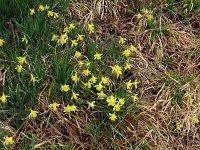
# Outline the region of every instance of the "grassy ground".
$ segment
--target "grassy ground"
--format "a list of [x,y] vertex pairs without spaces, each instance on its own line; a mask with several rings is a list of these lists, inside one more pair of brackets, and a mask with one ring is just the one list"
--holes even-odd
[[[107,149],[200,149],[200,143],[200,86],[200,41],[199,36],[200,30],[200,4],[198,0],[187,0],[181,1],[169,0],[156,2],[144,1],[116,0],[104,0],[90,1],[78,0],[74,1],[66,0],[49,0],[44,2],[36,2],[32,0],[8,1],[0,0],[0,14],[3,14],[0,23],[0,38],[5,41],[0,48],[0,143],[0,149]],[[39,5],[49,6],[48,10],[40,11]],[[6,137],[12,137],[14,143],[6,143]],[[19,57],[26,57],[26,62],[20,64]],[[88,28],[88,24],[94,24],[94,33]],[[77,74],[79,78],[78,82],[73,81],[72,76]],[[97,95],[103,91],[107,97],[101,98]],[[61,89],[63,85],[69,85],[69,91]],[[2,97],[3,93],[8,96],[5,104]],[[17,71],[16,66],[23,66],[22,72]],[[115,104],[110,101],[112,94],[116,100]],[[37,116],[30,114],[31,110],[37,111]],[[73,96],[73,92],[79,94],[77,100]],[[47,15],[50,10],[54,12],[52,17]],[[106,75],[108,83],[101,81]],[[35,9],[35,14],[31,15],[30,9]],[[82,41],[77,35],[84,35]],[[102,54],[99,61],[96,54]],[[89,75],[85,74],[87,69],[91,71]],[[77,110],[73,111],[71,106],[76,106]],[[60,14],[58,18],[54,18],[56,13]],[[126,39],[124,44],[120,37]],[[130,69],[126,68],[127,64],[131,65]],[[79,58],[77,52],[82,52]],[[88,82],[92,84],[89,89]],[[21,39],[25,37],[25,42]],[[86,63],[81,66],[81,62]],[[66,108],[69,112],[64,112]]]

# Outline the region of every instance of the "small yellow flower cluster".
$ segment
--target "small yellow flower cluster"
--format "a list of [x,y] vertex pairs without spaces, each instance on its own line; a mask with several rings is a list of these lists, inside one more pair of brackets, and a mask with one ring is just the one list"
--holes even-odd
[[[49,10],[49,6],[45,5],[47,6],[39,5],[38,7],[38,11],[42,12],[46,10],[47,10],[47,16],[50,17],[55,18],[53,19],[58,19],[59,17],[59,13],[54,12],[51,10]],[[33,8],[28,10],[30,11],[29,12],[31,16],[35,15],[36,13],[35,9]]]
[[142,18],[144,15],[148,21],[151,22],[152,22],[154,18],[152,14],[148,9],[144,8],[141,10],[141,13],[138,13],[136,16],[136,17],[138,20]]
[[16,69],[18,73],[21,73],[23,70],[23,64],[27,63],[26,62],[26,57],[17,57],[18,61],[18,64],[15,69]]

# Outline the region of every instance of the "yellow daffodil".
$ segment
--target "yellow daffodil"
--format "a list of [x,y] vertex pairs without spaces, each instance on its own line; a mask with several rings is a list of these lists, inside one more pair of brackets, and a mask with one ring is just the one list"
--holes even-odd
[[152,15],[147,15],[147,20],[150,22],[154,19]]
[[108,106],[115,106],[116,102],[116,98],[112,95],[106,98],[108,99],[106,101],[108,102]]
[[79,68],[80,67],[82,67],[85,63],[82,61],[78,61]]
[[86,65],[88,68],[91,64],[91,62],[89,61],[88,62],[87,60]]
[[64,107],[64,112],[66,112],[70,113],[71,111],[71,106],[67,105],[67,107]]
[[194,117],[192,121],[194,125],[195,124],[198,124],[199,123],[199,119],[196,117]]
[[71,105],[71,111],[77,111],[77,106],[73,105]]
[[131,99],[134,101],[138,100],[138,98],[137,94],[135,94],[131,96]]
[[72,92],[72,96],[71,99],[77,100],[79,95],[80,94],[78,94],[74,92]]
[[79,80],[79,78],[76,72],[75,74],[71,76],[72,82],[73,80],[76,84]]
[[101,81],[103,84],[108,84],[108,78],[106,76],[102,76]]
[[53,17],[54,16],[54,12],[49,10],[47,15],[49,16],[47,17]]
[[0,38],[0,47],[2,47],[4,42],[6,42],[4,40]]
[[35,14],[35,9],[33,8],[34,9],[29,9],[30,13],[31,16]]
[[25,42],[23,43],[28,44],[28,39],[24,34],[24,37],[20,39],[22,39],[22,42]]
[[95,106],[95,101],[91,101],[93,102],[88,102],[88,109],[92,108],[93,110],[94,108],[96,105]]
[[74,47],[75,45],[75,48],[78,44],[77,40],[71,40],[71,47]]
[[129,48],[131,52],[134,52],[136,48],[134,48],[136,47],[131,44]]
[[145,14],[145,15],[149,13],[148,9],[144,8],[140,11],[144,12],[142,13]]
[[33,75],[33,74],[29,74],[31,75],[31,82],[33,82],[34,83],[39,81],[36,76]]
[[14,144],[14,141],[12,137],[10,137],[6,136],[5,139],[5,143],[4,141],[5,145],[10,145]]
[[101,60],[102,56],[102,54],[96,52],[96,54],[94,56],[94,60]]
[[77,41],[83,41],[84,39],[84,35],[82,35],[78,34]]
[[141,19],[142,16],[139,12],[136,16],[136,17],[138,20]]
[[45,9],[46,8],[42,5],[39,5],[39,9],[40,11],[44,11]]
[[128,49],[127,49],[123,51],[123,55],[126,57],[130,57],[131,53],[132,52]]
[[10,96],[6,95],[5,94],[3,91],[1,98],[0,96],[0,99],[4,105],[7,101],[7,98]]
[[123,39],[120,35],[119,40],[119,44],[125,44],[126,40],[124,37]]
[[87,69],[83,71],[83,73],[85,76],[89,76],[90,72],[91,73],[89,69]]
[[70,31],[71,29],[75,29],[75,24],[74,23],[70,23],[69,26]]
[[97,79],[93,74],[92,77],[90,80],[91,82],[95,84],[97,81]]
[[58,42],[59,46],[60,44],[63,45],[67,43],[67,35],[65,34],[61,34],[61,35],[57,42]]
[[119,101],[118,100],[119,105],[123,106],[125,102],[126,101],[122,98],[120,98]]
[[181,130],[183,127],[183,125],[179,123],[176,123],[176,128],[177,130]]
[[59,109],[57,107],[61,104],[59,104],[55,102],[49,105],[49,106],[53,111],[57,111]]
[[69,33],[70,29],[69,31],[69,27],[65,26],[67,27],[65,27],[63,32],[68,33]]
[[64,84],[66,85],[61,85],[61,91],[68,92],[70,89],[69,85]]
[[109,119],[112,121],[115,121],[117,119],[117,115],[116,117],[115,113],[110,114],[109,112],[109,117],[110,115]]
[[127,89],[131,89],[133,84],[130,79],[128,82],[125,82]]
[[33,110],[31,109],[29,116],[29,118],[36,118],[37,116],[38,111]]
[[78,59],[79,58],[82,56],[81,52],[77,51],[76,51],[74,55],[74,57]]
[[117,65],[113,66],[114,67],[111,66],[112,70],[112,74],[113,73],[117,75],[117,79],[121,74],[122,76],[122,68]]
[[115,104],[113,110],[117,112],[118,111],[120,111],[121,107],[119,104]]
[[103,88],[101,81],[100,83],[94,86],[95,87],[97,91],[101,91]]
[[26,63],[26,57],[17,57],[18,61],[19,64],[22,65],[25,63]]
[[102,99],[106,97],[107,95],[102,91],[99,93],[97,93],[98,97],[98,98]]
[[56,19],[60,18],[59,17],[59,13],[55,13],[54,11],[53,16],[53,18]]
[[139,83],[136,79],[133,83],[133,84],[137,90],[137,86]]
[[94,33],[94,25],[92,24],[88,24],[88,30],[90,33]]
[[54,35],[53,33],[51,41],[58,41],[59,37],[58,35]]
[[126,63],[124,69],[126,70],[130,70],[132,66],[130,63]]
[[92,86],[90,81],[88,81],[88,82],[84,84],[89,90]]
[[22,65],[16,65],[18,66],[14,69],[16,69],[18,73],[20,73],[24,70],[23,69]]

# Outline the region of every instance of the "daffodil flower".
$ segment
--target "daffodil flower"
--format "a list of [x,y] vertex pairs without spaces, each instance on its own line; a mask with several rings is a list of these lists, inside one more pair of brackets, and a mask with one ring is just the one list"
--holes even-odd
[[136,16],[136,17],[138,20],[141,19],[142,16],[139,12]]
[[176,123],[176,128],[177,130],[181,130],[183,127],[183,125],[179,123]]
[[24,37],[20,39],[22,39],[22,42],[25,42],[23,43],[28,44],[28,39],[24,34]]
[[29,118],[36,118],[37,116],[38,111],[33,110],[31,109],[29,116]]
[[112,74],[113,73],[117,75],[117,79],[121,74],[122,76],[122,68],[117,65],[113,66],[114,67],[111,66],[112,70]]
[[95,106],[95,101],[91,101],[93,102],[88,102],[88,109],[92,108],[93,110],[94,108],[96,105]]
[[5,93],[3,92],[1,97],[0,98],[0,99],[4,105],[7,101],[7,98],[11,96],[5,95]]
[[58,41],[59,37],[58,35],[54,35],[53,33],[51,41]]
[[102,99],[106,97],[107,95],[102,91],[99,93],[97,93],[98,97],[98,98]]
[[100,83],[94,86],[95,87],[97,91],[101,91],[103,88],[103,86],[101,82]]
[[125,82],[127,89],[131,89],[133,84],[130,79],[128,82]]
[[88,24],[88,30],[90,33],[94,33],[94,25],[92,24]]
[[54,12],[49,10],[47,15],[49,16],[47,17],[53,17],[54,16]]
[[74,57],[78,59],[79,58],[82,56],[81,52],[77,51],[76,51],[74,55]]
[[83,84],[89,89],[92,87],[91,82],[89,80],[88,82]]
[[119,40],[119,44],[125,44],[126,40],[124,37],[123,39],[120,35]]
[[76,72],[75,74],[71,76],[72,82],[73,80],[76,84],[79,80],[79,78]]
[[60,18],[59,17],[59,13],[55,13],[54,11],[53,16],[53,18],[56,19]]
[[96,52],[96,54],[94,56],[94,60],[101,60],[102,56],[102,54]]
[[147,20],[150,22],[154,19],[152,15],[147,15]]
[[30,13],[31,16],[35,14],[35,9],[33,8],[34,9],[29,9]]
[[119,104],[115,104],[113,110],[117,112],[120,111],[121,107]]
[[71,111],[77,111],[77,106],[73,105],[71,105]]
[[126,57],[130,57],[131,53],[132,52],[128,49],[127,49],[123,51],[123,55]]
[[84,35],[82,35],[78,34],[77,41],[83,41],[84,39]]
[[75,45],[75,48],[78,44],[77,40],[71,40],[71,47],[74,47]]
[[133,84],[137,90],[137,86],[139,83],[136,79],[133,83]]
[[102,76],[101,81],[103,84],[108,84],[108,78],[106,76]]
[[117,118],[118,117],[114,114],[116,113],[111,113],[113,114],[109,113],[109,117],[110,115],[109,119],[112,121],[115,121]]
[[5,139],[4,143],[6,144],[4,145],[10,145],[14,144],[14,141],[12,137],[10,137],[6,136]]
[[72,96],[71,99],[77,100],[79,95],[78,93],[72,92]]
[[46,8],[42,5],[39,5],[39,9],[40,11],[44,11],[45,9]]
[[106,100],[108,104],[108,106],[115,106],[116,102],[116,98],[112,95],[106,98],[108,99]]
[[90,72],[91,73],[89,69],[87,69],[83,71],[83,73],[85,76],[89,76]]
[[33,85],[34,83],[39,81],[36,76],[33,75],[33,74],[29,74],[31,75],[31,82],[33,82]]
[[137,94],[135,94],[131,96],[131,99],[135,101],[136,100],[138,100],[138,98]]
[[91,82],[95,84],[97,81],[97,79],[93,74],[92,77],[90,80]]
[[25,63],[26,63],[26,57],[17,57],[18,61],[19,64],[22,65]]
[[125,100],[122,98],[120,98],[118,102],[119,104],[119,105],[123,106],[125,104]]
[[126,70],[130,70],[132,66],[130,63],[126,63],[124,69]]
[[15,69],[16,69],[18,73],[21,73],[23,70],[23,66],[21,65],[17,65]]
[[0,47],[2,47],[4,42],[6,42],[4,40],[0,38]]
[[64,84],[66,85],[61,85],[61,91],[68,92],[70,89],[69,85]]
[[70,30],[75,29],[75,27],[74,23],[70,23],[69,28]]
[[199,123],[199,119],[196,117],[194,117],[192,121],[194,125],[195,124],[198,124]]
[[71,106],[69,105],[66,106],[68,107],[64,107],[64,112],[66,112],[70,113],[71,111]]
[[131,52],[134,52],[136,48],[134,48],[136,47],[131,44],[129,48]]
[[57,111],[59,109],[57,107],[61,104],[59,104],[55,102],[49,105],[49,106],[53,111]]

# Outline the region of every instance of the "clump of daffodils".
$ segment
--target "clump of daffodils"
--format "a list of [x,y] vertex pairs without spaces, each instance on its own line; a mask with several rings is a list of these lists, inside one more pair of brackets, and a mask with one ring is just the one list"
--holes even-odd
[[[120,119],[120,113],[126,108],[127,102],[131,100],[135,102],[138,98],[136,91],[139,83],[138,80],[129,79],[125,79],[124,77],[126,73],[133,68],[133,64],[130,63],[130,59],[134,54],[136,48],[133,44],[127,45],[129,40],[124,37],[120,36],[118,40],[117,44],[121,47],[122,51],[120,51],[123,60],[118,62],[116,61],[108,61],[106,60],[112,58],[105,55],[104,50],[99,48],[100,47],[95,47],[93,52],[89,54],[86,50],[88,36],[94,35],[95,31],[95,27],[92,23],[88,23],[85,30],[86,34],[76,32],[77,25],[74,23],[70,23],[62,27],[57,33],[52,33],[51,38],[51,44],[57,48],[61,49],[64,47],[66,48],[66,52],[70,55],[70,59],[67,60],[70,67],[69,73],[63,83],[59,83],[58,95],[62,95],[63,97],[67,96],[67,101],[64,106],[55,102],[50,103],[48,107],[52,112],[56,112],[63,111],[67,115],[76,112],[80,111],[85,108],[89,111],[97,111],[103,107],[109,110],[106,114],[107,118],[112,122],[116,121]],[[59,19],[60,15],[52,10],[47,6],[39,5],[37,9],[32,7],[29,11],[30,15],[33,16],[37,13],[41,13],[46,12],[49,19]],[[21,73],[24,71],[28,72],[27,68],[31,68],[26,56],[18,56],[17,59],[16,72]],[[29,72],[30,81],[35,85],[35,83],[40,84],[39,80],[35,73]],[[35,110],[31,109],[28,115],[28,118],[31,119],[37,118],[39,112]],[[2,103],[6,103],[9,96],[2,92],[0,99]],[[24,35],[21,39],[25,46],[28,46],[29,42],[28,37]],[[4,41],[0,39],[0,46],[3,46]],[[118,89],[122,89],[125,93],[121,93]],[[101,69],[98,68],[103,68],[103,72]],[[106,62],[112,62],[109,64]]]

